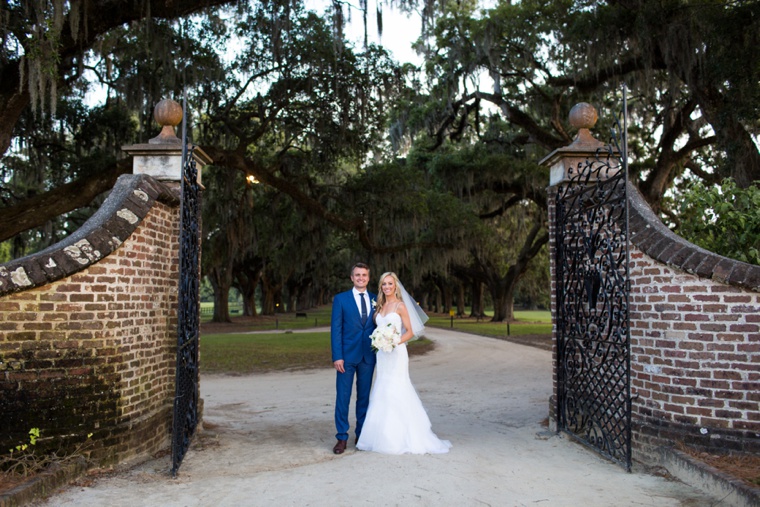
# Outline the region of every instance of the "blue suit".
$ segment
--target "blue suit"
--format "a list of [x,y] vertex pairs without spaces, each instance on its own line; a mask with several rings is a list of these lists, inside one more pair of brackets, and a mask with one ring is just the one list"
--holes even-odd
[[361,323],[361,316],[353,292],[350,290],[336,295],[333,302],[331,324],[331,345],[333,362],[343,359],[345,373],[337,372],[336,389],[335,423],[337,431],[336,436],[338,440],[347,440],[349,427],[348,416],[351,395],[353,388],[354,376],[356,376],[357,393],[356,412],[356,437],[360,435],[368,407],[372,380],[376,361],[376,357],[371,347],[370,335],[376,327],[373,318],[374,309],[372,303],[377,297],[367,292],[368,317],[365,323]]

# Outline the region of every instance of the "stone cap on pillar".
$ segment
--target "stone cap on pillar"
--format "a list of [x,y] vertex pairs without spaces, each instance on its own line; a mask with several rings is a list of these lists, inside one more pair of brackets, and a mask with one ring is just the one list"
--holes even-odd
[[[539,164],[550,167],[550,186],[554,186],[569,180],[569,171],[577,171],[589,161],[595,160],[601,152],[606,154],[608,153],[606,145],[592,136],[590,129],[595,125],[598,118],[596,109],[590,104],[583,102],[575,105],[569,113],[569,121],[572,126],[578,128],[578,132],[572,143],[565,147],[556,149],[540,161]],[[610,159],[608,163],[617,164],[616,160]],[[612,154],[617,154],[616,149]]]
[[[163,127],[158,136],[150,139],[148,143],[123,146],[122,150],[133,156],[133,174],[147,174],[159,180],[181,182],[182,174],[182,141],[176,136],[174,128],[182,121],[183,113],[182,108],[176,101],[169,99],[164,99],[157,104],[154,109],[154,120]],[[201,185],[201,168],[213,161],[201,148],[197,147],[193,151],[193,156],[196,162],[198,170],[197,182]]]

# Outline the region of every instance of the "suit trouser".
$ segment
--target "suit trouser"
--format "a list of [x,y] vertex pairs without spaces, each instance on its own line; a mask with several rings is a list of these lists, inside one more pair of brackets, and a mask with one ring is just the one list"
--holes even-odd
[[354,377],[356,377],[357,394],[356,409],[356,436],[359,437],[366,416],[375,364],[370,364],[363,359],[358,363],[344,363],[345,373],[337,372],[336,383],[335,423],[337,431],[336,436],[337,440],[347,440],[349,428],[348,416],[350,403],[350,399],[353,388]]

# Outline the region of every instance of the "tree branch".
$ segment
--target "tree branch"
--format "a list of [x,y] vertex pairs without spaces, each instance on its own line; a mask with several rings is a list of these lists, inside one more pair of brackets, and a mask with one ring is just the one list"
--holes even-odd
[[3,209],[0,215],[0,241],[4,241],[26,230],[40,226],[60,215],[87,205],[98,195],[111,189],[119,176],[130,172],[132,167],[131,158],[119,162],[109,170],[93,176],[87,176],[44,193],[25,200],[19,204]]
[[623,62],[618,64],[614,64],[597,70],[582,76],[569,76],[547,77],[547,84],[554,87],[574,87],[582,94],[586,94],[592,92],[612,78],[625,76],[631,73],[644,70],[661,70],[667,67],[660,57],[655,57],[651,62],[640,56],[634,56]]
[[452,248],[453,244],[432,242],[411,242],[395,245],[378,246],[371,240],[367,226],[362,217],[347,217],[331,212],[317,200],[312,198],[298,187],[286,179],[278,177],[273,172],[259,165],[235,151],[223,150],[210,145],[201,147],[214,161],[214,165],[226,167],[239,171],[246,175],[253,175],[261,182],[287,195],[307,212],[324,220],[344,231],[355,234],[364,248],[370,252],[378,254],[387,254],[405,251],[416,248]]
[[[144,2],[137,2],[133,0],[89,0],[87,9],[77,10],[84,13],[83,19],[75,24],[81,28],[76,34],[71,32],[70,11],[63,23],[58,43],[58,65],[57,74],[62,85],[64,76],[77,65],[73,58],[90,48],[98,37],[112,29],[149,16],[156,18],[174,19],[206,9],[232,3],[234,0],[185,0],[181,1],[151,0]],[[27,83],[28,73],[22,82],[21,78],[20,59],[11,59],[1,62],[0,69],[0,155],[4,154],[10,146],[13,135],[13,129],[23,112],[30,105],[30,96]],[[31,24],[23,19],[12,19],[8,23],[19,22],[28,31]],[[9,14],[13,18],[19,18],[21,10],[15,10]]]

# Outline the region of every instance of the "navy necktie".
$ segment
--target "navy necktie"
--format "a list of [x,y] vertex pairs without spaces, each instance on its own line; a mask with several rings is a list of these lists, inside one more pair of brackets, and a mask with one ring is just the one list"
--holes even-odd
[[364,293],[360,293],[359,295],[361,300],[361,320],[362,324],[365,324],[368,316],[366,303],[364,298],[365,294]]

